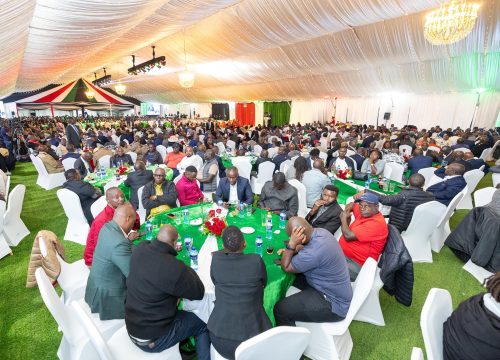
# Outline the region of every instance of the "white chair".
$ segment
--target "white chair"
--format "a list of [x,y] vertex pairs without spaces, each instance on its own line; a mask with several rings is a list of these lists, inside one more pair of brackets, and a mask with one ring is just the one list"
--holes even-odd
[[133,164],[135,164],[137,160],[137,155],[138,157],[137,153],[131,151],[126,153],[131,157]]
[[62,159],[62,164],[64,168],[65,171],[69,170],[74,168],[74,164],[76,161],[76,159],[74,158],[67,158],[63,160]]
[[245,157],[236,157],[232,159],[233,166],[234,165],[238,170],[239,176],[243,177],[250,181],[251,177],[251,173],[252,165],[250,159]]
[[234,151],[236,150],[236,143],[232,140],[227,140],[227,143],[226,141],[227,146],[231,148],[233,152]]
[[[349,157],[350,157],[356,154],[356,152],[350,149],[347,149],[346,156]],[[337,151],[337,155],[338,157],[338,153]]]
[[215,144],[218,148],[219,150],[219,154],[224,154],[226,151],[225,145],[221,142],[219,142]]
[[160,153],[162,160],[165,159],[165,158],[167,154],[167,148],[163,145],[158,145],[157,147],[156,145],[156,150]]
[[274,147],[270,147],[268,150],[268,157],[271,158],[271,159],[275,157],[278,151],[278,148]]
[[420,320],[420,325],[423,337],[428,360],[443,360],[443,325],[444,323],[452,313],[452,301],[450,293],[445,289],[432,288],[429,293],[422,309]]
[[383,175],[384,178],[391,179],[391,176],[393,171],[392,167],[388,166],[387,167],[387,162],[384,166]]
[[493,187],[487,187],[475,191],[474,194],[474,206],[477,207],[481,207],[486,205],[490,203],[492,199],[493,195],[497,189]]
[[260,145],[256,144],[255,146],[254,144],[253,151],[254,153],[258,155],[262,152],[263,149],[262,148]]
[[388,178],[388,179],[399,182],[401,183],[405,169],[403,165],[393,162],[388,162],[385,164],[384,171],[384,177],[386,177],[385,174],[385,169],[389,168],[392,169],[392,170]]
[[454,152],[461,151],[465,153],[467,152],[471,152],[472,151],[468,148],[464,147],[460,148],[458,148],[452,151]]
[[111,155],[104,155],[98,160],[99,166],[101,166],[107,169],[111,167]]
[[57,191],[57,195],[68,219],[68,221],[64,237],[65,240],[76,242],[85,246],[87,237],[90,227],[84,215],[79,198],[77,194],[67,189],[61,189]]
[[401,156],[408,155],[406,156],[411,156],[411,155],[413,151],[412,147],[408,145],[400,145],[399,148],[399,152]]
[[5,185],[5,199],[8,199],[8,197],[10,189],[11,180],[11,176],[7,176],[7,179]]
[[[307,328],[311,333],[311,340],[304,353],[308,357],[312,359],[319,360],[350,359],[349,358],[352,351],[353,343],[348,329],[350,324],[365,301],[372,287],[377,267],[377,263],[373,258],[368,258],[361,269],[359,274],[353,287],[353,297],[347,315],[343,321],[331,323],[314,323],[296,322],[297,326]],[[287,293],[288,296],[298,292],[298,289],[291,287]]]
[[[59,298],[49,279],[41,267],[35,271],[35,275],[41,296],[47,308],[63,333],[63,336],[59,347],[57,353],[59,359],[88,360],[97,360],[100,358],[93,348],[78,319],[71,308],[63,303]],[[101,333],[107,338],[116,332],[118,328],[123,326],[124,320],[116,320],[100,321],[97,314],[90,314],[90,310],[83,300],[79,302],[81,309],[91,316],[91,320]]]
[[92,204],[90,209],[93,217],[94,219],[104,210],[107,205],[106,197],[104,196],[102,196],[99,198]]
[[493,187],[496,187],[499,183],[500,185],[500,173],[493,173],[492,175],[492,179]]
[[425,360],[424,357],[422,349],[417,347],[413,347],[412,349],[411,358],[410,360]]
[[30,154],[30,157],[38,173],[38,176],[36,184],[45,189],[46,190],[50,190],[57,187],[61,186],[66,180],[63,172],[51,174],[48,173],[41,159],[34,155]]
[[478,169],[474,169],[466,172],[463,176],[467,184],[467,191],[464,195],[462,199],[458,204],[457,209],[473,209],[472,197],[471,195],[475,190],[479,182],[484,176],[484,172]]
[[284,160],[280,165],[279,171],[285,174],[288,170],[292,163],[292,161],[290,160]]
[[139,215],[141,224],[145,222],[146,214],[146,210],[143,205],[142,200],[142,195],[144,187],[145,186],[143,186],[138,189],[138,203],[139,203],[137,212]]
[[434,167],[427,167],[419,170],[418,173],[425,177],[425,182],[423,187],[424,189],[428,187],[431,179],[434,175],[434,173],[436,170],[436,168]]
[[385,326],[385,322],[380,303],[379,293],[384,284],[380,277],[380,269],[377,265],[377,267],[372,287],[365,301],[355,316],[354,320],[368,323],[379,326]]
[[304,218],[308,213],[307,209],[306,196],[306,189],[304,185],[296,179],[291,179],[293,180],[288,180],[288,183],[293,186],[297,189],[298,197],[298,201],[299,205],[298,209],[298,213],[297,215]]
[[78,320],[93,346],[93,350],[96,351],[100,360],[116,360],[149,359],[154,360],[158,359],[167,360],[181,360],[178,344],[160,353],[148,353],[143,351],[132,342],[129,337],[125,325],[119,328],[107,342],[86,311],[82,308],[81,303],[73,302],[71,306]]
[[3,219],[6,207],[6,205],[5,201],[0,201],[0,259],[6,256],[7,255],[12,255],[12,252],[4,236],[3,231]]
[[490,156],[490,154],[492,150],[492,148],[488,148],[484,149],[480,156],[480,159],[484,160],[486,162]]
[[258,170],[258,177],[251,177],[251,187],[254,194],[260,195],[262,189],[264,185],[267,181],[271,181],[275,168],[275,164],[269,161],[265,161],[259,165]]
[[10,193],[7,205],[7,209],[3,217],[3,233],[7,241],[10,246],[17,246],[23,238],[30,234],[30,232],[20,217],[22,211],[25,192],[26,188],[25,185],[19,184]]
[[443,215],[446,211],[446,206],[436,201],[432,201],[420,205],[415,208],[411,221],[406,231],[401,234],[405,245],[412,258],[413,262],[433,262],[430,240],[431,235],[437,228],[438,223]]
[[435,252],[440,252],[440,251],[444,244],[444,242],[447,237],[451,232],[449,224],[449,220],[453,214],[458,204],[467,190],[467,186],[463,190],[454,197],[448,206],[445,213],[443,214],[438,223],[437,227],[434,231],[431,236],[431,249]]
[[326,166],[329,164],[326,164],[326,162],[328,157],[327,153],[320,151],[319,158],[323,160],[324,165]]
[[468,272],[472,275],[482,284],[484,283],[485,279],[486,279],[493,275],[493,273],[474,263],[473,263],[471,259],[469,259],[469,260],[463,267],[464,270]]

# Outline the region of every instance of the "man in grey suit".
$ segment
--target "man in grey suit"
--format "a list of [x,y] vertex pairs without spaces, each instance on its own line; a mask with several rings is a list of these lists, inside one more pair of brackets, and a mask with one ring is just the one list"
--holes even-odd
[[81,148],[81,145],[80,130],[76,124],[76,120],[74,119],[70,119],[68,124],[66,128],[66,133],[67,143],[69,144],[73,144],[74,148],[76,149]]
[[126,280],[129,274],[130,258],[132,253],[131,244],[126,235],[133,229],[137,214],[129,202],[115,208],[115,212],[112,220],[104,225],[99,233],[98,242],[94,252],[93,261],[87,283],[85,294],[85,301],[89,306],[92,313],[99,313],[100,320],[123,319],[125,314]]
[[128,174],[127,178],[124,183],[127,186],[131,188],[130,195],[130,202],[136,210],[139,204],[138,193],[138,189],[143,186],[152,181],[153,181],[153,173],[151,170],[147,170],[143,161],[138,160],[134,166],[135,171]]

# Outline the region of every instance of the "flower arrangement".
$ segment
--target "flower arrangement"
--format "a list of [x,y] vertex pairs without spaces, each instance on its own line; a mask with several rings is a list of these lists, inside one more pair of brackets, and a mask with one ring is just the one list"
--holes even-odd
[[207,234],[210,233],[216,236],[220,236],[225,227],[227,226],[225,220],[221,215],[221,208],[216,210],[210,210],[207,219],[204,223],[203,232]]
[[352,170],[349,168],[348,168],[344,170],[337,170],[336,172],[336,176],[341,179],[350,179],[352,176]]
[[116,173],[118,175],[122,175],[129,170],[128,169],[126,166],[122,165],[121,165],[117,168]]

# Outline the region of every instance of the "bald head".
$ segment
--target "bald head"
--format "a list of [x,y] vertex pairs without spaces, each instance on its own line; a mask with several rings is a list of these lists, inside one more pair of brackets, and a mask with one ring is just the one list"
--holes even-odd
[[121,227],[124,232],[128,234],[132,229],[136,219],[136,214],[135,210],[130,203],[125,203],[116,208],[114,213],[113,220]]
[[175,244],[178,238],[178,233],[176,229],[172,226],[170,225],[165,225],[160,228],[160,229],[157,235],[156,239],[161,242],[165,243],[175,248]]
[[322,170],[324,165],[323,164],[323,160],[320,158],[318,158],[314,160],[313,164],[313,168],[320,170]]
[[122,191],[122,190],[117,187],[110,187],[106,192],[106,200],[109,206],[115,209],[119,206],[124,204],[124,195]]
[[134,166],[134,168],[136,171],[140,170],[144,170],[146,169],[145,164],[142,160],[137,160]]
[[474,158],[474,154],[471,152],[465,152],[464,155],[463,159],[465,160],[469,160]]
[[292,233],[295,228],[300,227],[304,228],[304,234],[306,235],[306,239],[303,244],[308,243],[312,235],[313,229],[311,225],[303,218],[296,216],[291,218],[290,218],[287,224],[286,228],[286,232],[289,237]]
[[465,166],[459,163],[452,163],[448,165],[445,171],[445,174],[449,176],[458,175],[463,175],[465,172]]

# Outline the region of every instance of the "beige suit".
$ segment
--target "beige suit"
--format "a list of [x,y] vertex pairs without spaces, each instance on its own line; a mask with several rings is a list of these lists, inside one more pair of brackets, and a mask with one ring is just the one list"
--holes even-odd
[[64,168],[62,164],[61,164],[51,156],[48,154],[44,152],[39,152],[38,156],[42,161],[46,169],[49,174],[64,172]]

